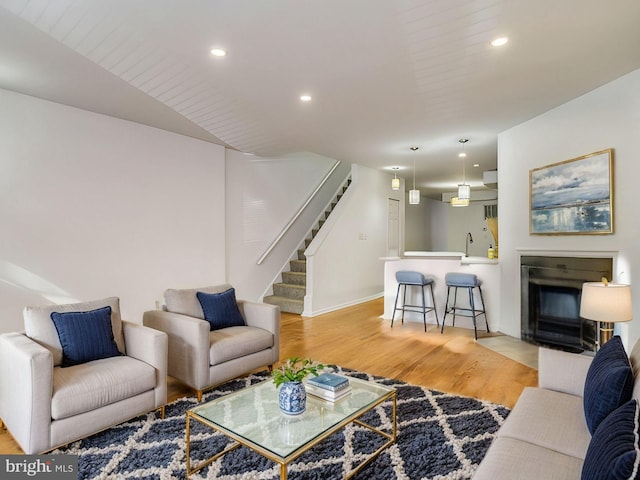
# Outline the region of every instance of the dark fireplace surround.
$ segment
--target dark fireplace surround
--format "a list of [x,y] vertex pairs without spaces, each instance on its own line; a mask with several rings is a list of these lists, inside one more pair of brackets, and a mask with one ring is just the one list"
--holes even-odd
[[597,347],[597,326],[594,321],[582,319],[579,314],[582,285],[585,282],[598,282],[603,277],[612,280],[613,258],[563,257],[530,255],[521,257],[520,265],[521,275],[521,329],[522,339],[530,343],[579,353],[584,351],[595,352]]

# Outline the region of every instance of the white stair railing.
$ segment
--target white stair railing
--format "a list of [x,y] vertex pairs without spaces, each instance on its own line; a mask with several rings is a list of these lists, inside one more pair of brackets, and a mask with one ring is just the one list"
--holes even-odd
[[311,202],[321,189],[341,162],[337,161],[323,179],[292,218],[269,246],[258,260],[256,264],[261,265],[281,240]]

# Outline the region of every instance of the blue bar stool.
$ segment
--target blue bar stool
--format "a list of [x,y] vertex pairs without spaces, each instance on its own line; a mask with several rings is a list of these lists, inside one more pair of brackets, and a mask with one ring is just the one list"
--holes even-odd
[[[404,312],[407,311],[422,313],[425,332],[427,331],[426,314],[432,310],[435,315],[437,324],[439,327],[439,322],[435,305],[435,300],[433,290],[434,279],[430,277],[426,277],[421,273],[413,271],[399,271],[395,273],[398,285],[391,325],[392,328],[397,310],[402,311],[402,323],[404,323]],[[408,286],[417,286],[421,287],[422,299],[422,305],[414,305],[406,304],[406,295]],[[429,286],[432,300],[432,306],[426,306],[425,297],[425,286]],[[401,286],[404,286],[404,290],[402,302],[402,306],[398,306],[398,302]]]
[[[488,334],[490,332],[486,315],[484,302],[481,289],[481,282],[475,274],[459,273],[446,273],[445,280],[447,287],[447,297],[445,305],[445,310],[441,332],[442,334],[444,330],[446,315],[450,313],[454,316],[452,326],[455,326],[455,317],[458,311],[470,312],[466,314],[457,314],[463,316],[473,317],[474,335],[477,341],[477,329],[476,318],[480,315],[484,315]],[[458,288],[466,288],[468,291],[470,308],[456,306],[457,300],[457,292]],[[481,309],[475,307],[473,289],[478,288],[481,304]],[[454,297],[453,304],[450,308],[449,303],[450,290],[453,286],[454,290]]]

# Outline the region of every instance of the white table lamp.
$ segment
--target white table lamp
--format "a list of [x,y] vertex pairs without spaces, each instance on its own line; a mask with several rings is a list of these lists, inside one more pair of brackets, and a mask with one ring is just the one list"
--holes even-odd
[[600,323],[600,346],[607,342],[613,335],[614,322],[624,322],[632,320],[632,313],[631,290],[629,285],[610,283],[604,278],[602,282],[592,282],[584,283],[582,289],[580,309],[580,316],[583,318],[596,321]]

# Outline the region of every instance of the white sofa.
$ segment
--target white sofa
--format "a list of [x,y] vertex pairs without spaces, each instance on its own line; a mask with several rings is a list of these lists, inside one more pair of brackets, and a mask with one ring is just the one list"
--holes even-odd
[[[38,454],[85,437],[134,417],[156,409],[164,409],[167,399],[166,377],[167,373],[167,335],[133,322],[121,321],[118,297],[111,297],[106,299],[73,304],[26,307],[24,311],[25,333],[8,333],[0,335],[0,418],[26,454]],[[112,332],[119,354],[108,358],[102,358],[71,366],[64,366],[63,347],[51,316],[51,312],[66,313],[85,312],[109,306]]]
[[[583,400],[586,379],[593,357],[544,348],[539,348],[539,387],[526,387],[493,442],[474,476],[474,480],[527,480],[580,479],[592,436],[587,425]],[[640,340],[634,347],[629,357],[634,383],[632,398],[640,398],[640,384],[637,380],[640,369]]]

